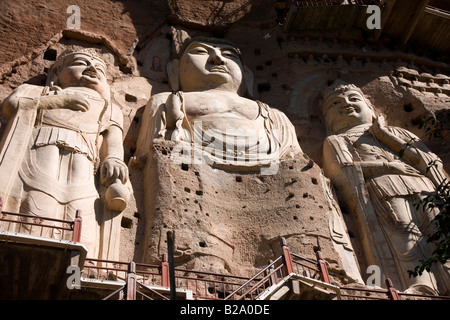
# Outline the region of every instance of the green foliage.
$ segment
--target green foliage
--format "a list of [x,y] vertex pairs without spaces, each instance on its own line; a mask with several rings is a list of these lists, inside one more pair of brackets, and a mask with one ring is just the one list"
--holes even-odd
[[[419,261],[419,265],[413,270],[408,271],[410,277],[420,275],[425,271],[430,271],[432,265],[439,262],[443,264],[449,260],[450,256],[450,182],[446,179],[437,187],[435,192],[430,194],[416,205],[416,209],[431,210],[436,208],[439,212],[433,220],[433,233],[427,236],[427,242],[435,244],[435,248],[430,257]],[[430,140],[434,138],[443,139],[443,133],[449,130],[450,120],[449,110],[445,109],[437,112],[433,115],[423,117],[418,124],[418,128],[423,130]],[[435,161],[428,163],[427,172],[434,166],[437,166]]]
[[448,110],[442,110],[435,113],[437,114],[422,117],[418,124],[418,128],[423,130],[430,140],[434,138],[442,139],[444,132],[449,130],[449,115]]
[[[431,257],[419,261],[420,264],[413,270],[408,271],[410,277],[421,275],[425,270],[429,272],[432,265],[439,262],[443,264],[449,260],[450,256],[450,182],[446,179],[437,187],[435,192],[430,194],[416,205],[416,210],[422,207],[423,211],[437,209],[438,213],[433,220],[434,228],[434,232],[430,235],[427,236],[427,242],[435,244],[435,248],[432,253]],[[427,169],[428,170],[433,166],[437,164],[430,162]]]

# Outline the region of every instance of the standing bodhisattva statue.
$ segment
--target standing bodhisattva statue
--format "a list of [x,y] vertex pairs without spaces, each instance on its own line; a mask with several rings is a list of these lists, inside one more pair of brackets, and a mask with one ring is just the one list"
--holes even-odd
[[[49,72],[48,85],[44,87],[26,84],[20,86],[8,97],[1,104],[3,116],[10,121],[2,139],[0,163],[1,194],[5,202],[4,211],[27,213],[35,217],[45,217],[69,220],[73,220],[77,210],[81,210],[83,219],[81,241],[88,249],[88,257],[117,259],[120,230],[120,223],[116,218],[125,207],[128,196],[128,190],[124,185],[128,178],[128,170],[123,160],[122,128],[123,116],[119,107],[111,103],[106,71],[107,67],[100,55],[93,49],[67,50],[61,54]],[[96,172],[100,169],[100,184],[104,201],[100,200],[99,191],[96,186]]]
[[185,158],[179,162],[194,161],[205,162],[213,166],[228,168],[238,167],[242,169],[268,167],[275,165],[280,159],[302,153],[296,136],[294,127],[285,114],[259,101],[251,99],[253,77],[250,71],[243,65],[239,49],[224,39],[206,38],[193,38],[186,41],[178,58],[171,61],[167,69],[172,92],[166,92],[154,95],[148,103],[143,120],[146,125],[141,131],[138,144],[137,156],[145,156],[151,148],[154,139],[161,139],[179,141]]
[[[425,236],[430,233],[435,212],[416,209],[415,205],[428,194],[435,191],[445,177],[442,167],[442,163],[436,155],[432,153],[418,137],[404,129],[385,125],[382,117],[376,117],[373,108],[360,89],[353,85],[338,81],[324,91],[322,112],[330,135],[325,140],[323,148],[324,171],[334,184],[348,207],[354,214],[359,233],[362,238],[367,264],[379,266],[384,278],[391,278],[396,287],[402,290],[435,294],[439,292],[447,292],[450,287],[448,273],[441,264],[417,277],[409,277],[408,270],[414,270],[420,260],[430,256],[432,250]],[[428,168],[430,162],[436,164]]]

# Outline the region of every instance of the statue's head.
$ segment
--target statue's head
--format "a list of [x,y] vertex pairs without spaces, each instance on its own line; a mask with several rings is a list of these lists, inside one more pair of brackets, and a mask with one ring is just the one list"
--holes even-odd
[[172,60],[168,65],[167,69],[171,86],[173,91],[181,90],[187,92],[200,91],[204,91],[212,89],[219,89],[231,92],[237,93],[242,96],[252,96],[253,76],[250,70],[243,65],[240,50],[233,44],[227,40],[214,38],[191,38],[186,41],[183,46],[177,59]]
[[333,132],[338,132],[344,129],[350,128],[359,125],[372,123],[375,116],[373,108],[370,102],[365,96],[363,92],[357,86],[338,80],[322,92],[322,112],[327,128]]
[[89,49],[71,50],[67,50],[61,53],[50,70],[49,76],[47,83],[53,82],[53,84],[62,87],[60,88],[75,87],[86,87],[95,90],[105,99],[109,99],[110,93],[110,88],[106,77],[107,67],[101,56],[93,49],[87,48]]

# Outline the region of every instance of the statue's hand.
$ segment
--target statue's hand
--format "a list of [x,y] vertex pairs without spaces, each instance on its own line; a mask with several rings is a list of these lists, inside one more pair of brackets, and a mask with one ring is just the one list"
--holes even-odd
[[65,101],[67,102],[66,107],[67,108],[80,111],[85,112],[89,109],[90,106],[88,101],[83,95],[79,94],[68,94],[66,95],[65,96]]
[[402,162],[389,162],[388,164],[387,162],[388,172],[390,174],[397,174],[408,175],[412,175],[416,176],[421,174],[418,170],[409,165],[406,164]]
[[90,108],[89,102],[83,95],[74,93],[69,93],[67,94],[58,95],[42,96],[40,98],[40,108],[45,109],[72,109],[72,110],[85,112]]
[[166,105],[166,115],[167,127],[171,129],[176,128],[176,126],[177,122],[183,119],[184,115],[184,114],[182,110],[182,103],[183,103],[180,96],[176,94],[172,94],[167,98]]
[[118,179],[124,184],[125,184],[128,179],[128,168],[125,163],[121,160],[117,158],[106,158],[102,164],[100,170],[100,181],[103,186],[108,186]]
[[385,120],[383,116],[378,116],[373,122],[373,123],[369,130],[371,133],[377,137],[380,137],[380,135],[387,131],[386,125],[385,124]]

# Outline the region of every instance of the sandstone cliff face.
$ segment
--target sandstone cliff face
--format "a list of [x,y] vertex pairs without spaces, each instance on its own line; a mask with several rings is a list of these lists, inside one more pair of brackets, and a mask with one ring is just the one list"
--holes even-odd
[[[159,142],[154,146],[152,159],[148,159],[144,172],[149,178],[144,182],[145,190],[139,196],[145,203],[145,240],[140,247],[141,260],[155,263],[161,259],[161,255],[167,252],[166,235],[167,231],[174,230],[176,239],[175,262],[190,269],[248,276],[257,272],[255,268],[265,266],[271,260],[281,255],[280,237],[285,237],[292,251],[315,261],[315,251],[320,249],[327,258],[333,271],[343,270],[342,262],[333,245],[332,234],[342,216],[334,211],[336,204],[327,192],[326,180],[323,176],[321,170],[311,159],[302,156],[291,160],[283,161],[275,174],[265,175],[260,172],[232,171],[215,169],[206,164],[175,163],[171,158],[173,148],[176,144],[172,142]],[[352,247],[349,241],[346,246]]]
[[91,46],[103,49],[111,64],[110,73],[113,100],[122,108],[124,119],[124,144],[126,163],[133,157],[145,105],[152,94],[170,90],[165,69],[166,64],[176,53],[185,37],[197,35],[222,36],[236,43],[243,53],[243,59],[255,76],[254,94],[256,98],[286,113],[295,126],[300,145],[309,158],[301,158],[283,163],[277,175],[264,177],[257,174],[232,173],[194,166],[182,167],[169,161],[170,143],[156,147],[154,157],[147,160],[153,178],[146,182],[142,180],[144,168],[130,164],[130,177],[134,193],[131,202],[122,217],[122,261],[156,262],[165,251],[165,230],[176,230],[176,263],[193,268],[249,275],[272,258],[279,255],[277,244],[280,236],[285,237],[292,251],[311,258],[319,247],[333,271],[343,276],[335,281],[350,281],[336,246],[330,226],[334,214],[347,221],[355,255],[364,275],[365,263],[351,219],[336,209],[327,197],[326,179],[321,175],[322,143],[326,133],[318,107],[321,90],[338,78],[355,83],[368,95],[378,114],[384,114],[388,124],[403,127],[420,136],[431,136],[429,131],[418,126],[424,117],[441,116],[443,128],[438,128],[441,139],[424,140],[444,161],[447,172],[450,168],[449,121],[448,117],[450,86],[449,67],[446,63],[394,49],[379,43],[368,44],[350,37],[336,38],[302,34],[287,34],[277,23],[277,14],[271,1],[166,1],[162,0],[116,1],[77,1],[81,11],[81,30],[67,30],[67,20],[71,14],[66,11],[72,1],[19,1],[5,0],[0,3],[0,101],[22,83],[45,85],[46,73],[58,54],[70,45]]

